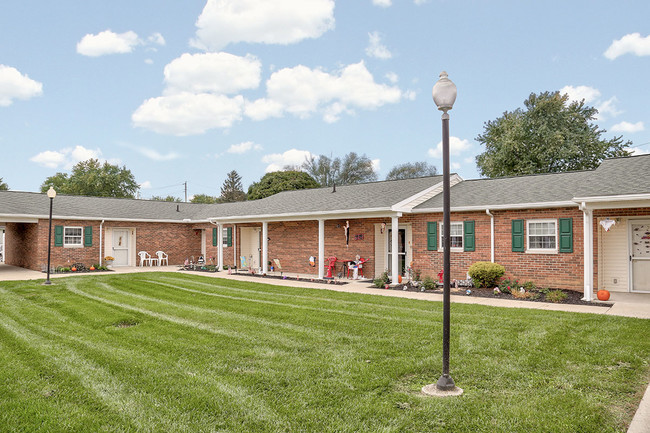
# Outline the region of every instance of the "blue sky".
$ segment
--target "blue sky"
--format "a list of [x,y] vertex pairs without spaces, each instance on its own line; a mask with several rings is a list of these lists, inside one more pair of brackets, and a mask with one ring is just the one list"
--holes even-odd
[[381,180],[396,163],[427,161],[442,170],[439,147],[441,139],[440,115],[431,99],[431,89],[443,69],[458,87],[458,97],[451,115],[452,169],[466,179],[478,177],[474,156],[483,151],[475,140],[486,122],[520,106],[531,92],[560,90],[601,110],[597,124],[608,131],[604,136],[623,135],[638,154],[650,152],[650,110],[648,84],[650,73],[650,1],[575,1],[329,0],[144,0],[80,1],[6,0],[0,18],[0,175],[12,190],[37,191],[46,177],[61,171],[68,172],[74,163],[93,157],[128,167],[141,185],[141,197],[183,195],[183,183],[187,181],[189,194],[218,195],[227,172],[234,169],[242,175],[244,190],[266,172],[301,163],[308,154],[342,156],[353,150],[374,160]]

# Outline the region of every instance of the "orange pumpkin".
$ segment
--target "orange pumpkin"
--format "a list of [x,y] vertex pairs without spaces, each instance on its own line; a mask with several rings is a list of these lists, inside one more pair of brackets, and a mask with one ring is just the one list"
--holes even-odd
[[75,272],[77,270],[76,267],[72,267],[71,270],[73,272]]
[[90,269],[92,271],[94,271],[96,268],[93,266],[91,266]]
[[400,275],[398,275],[398,283],[400,283],[401,285],[402,281],[402,276]]
[[597,298],[602,301],[606,301],[609,300],[610,296],[610,292],[604,289],[600,289],[602,290],[598,290],[597,294]]

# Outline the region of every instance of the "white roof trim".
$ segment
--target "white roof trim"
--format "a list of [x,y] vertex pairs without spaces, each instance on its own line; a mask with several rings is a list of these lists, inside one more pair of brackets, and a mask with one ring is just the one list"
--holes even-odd
[[[436,184],[392,206],[391,209],[395,211],[411,212],[414,207],[441,193],[443,188],[443,181]],[[464,180],[457,174],[453,174],[450,178],[450,188]]]
[[400,212],[393,211],[388,208],[372,208],[368,209],[337,210],[322,212],[305,212],[278,214],[250,215],[222,217],[212,217],[207,220],[212,223],[243,223],[269,221],[285,221],[331,219],[358,218],[371,218],[382,217],[401,216]]
[[[492,205],[471,206],[457,207],[451,206],[451,212],[474,211],[484,211],[488,208],[491,212],[495,210],[526,209],[552,208],[571,207],[577,207],[578,203],[571,201],[564,201],[560,202],[538,202],[514,204]],[[438,213],[443,212],[443,208],[429,208],[425,209],[415,209],[411,212],[415,214],[430,213]]]
[[623,201],[646,200],[650,200],[650,193],[643,193],[641,194],[630,194],[610,196],[602,196],[580,197],[575,197],[573,200],[576,202],[614,202]]

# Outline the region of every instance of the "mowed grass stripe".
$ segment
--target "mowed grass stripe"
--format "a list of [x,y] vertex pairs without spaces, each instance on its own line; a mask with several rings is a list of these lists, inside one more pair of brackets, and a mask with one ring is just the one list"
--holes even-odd
[[[154,393],[166,390],[180,395],[184,393],[183,389],[173,390],[179,383],[179,376],[191,382],[193,390],[197,385],[207,390],[202,397],[208,402],[216,398],[222,403],[227,400],[230,402],[226,407],[214,408],[215,415],[221,411],[224,420],[229,416],[228,412],[239,411],[239,406],[244,406],[246,414],[252,424],[263,423],[280,423],[281,418],[275,413],[261,400],[255,398],[248,388],[220,379],[225,377],[216,374],[214,370],[193,368],[182,369],[182,361],[171,359],[172,364],[178,366],[180,370],[167,375],[160,371],[160,366],[150,360],[161,361],[160,357],[171,354],[169,348],[158,353],[142,352],[142,339],[139,337],[139,350],[128,350],[123,347],[115,347],[106,343],[110,333],[102,332],[107,328],[86,328],[86,340],[76,335],[68,335],[45,328],[32,322],[21,314],[15,306],[11,306],[7,299],[13,294],[0,290],[3,295],[3,307],[9,309],[23,321],[22,335],[32,334],[31,341],[36,339],[35,329],[42,334],[38,336],[41,342],[48,341],[51,348],[65,348],[68,359],[75,365],[80,358],[79,347],[85,347],[84,355],[105,364],[109,364],[111,372],[127,372],[125,379],[137,384],[140,390],[149,386]],[[38,305],[30,305],[27,309],[37,308],[44,323],[61,322],[69,326],[74,323],[49,308]],[[7,316],[0,316],[0,321],[15,324],[20,323]],[[167,426],[174,431],[196,431],[192,428],[182,428],[178,426]],[[150,409],[154,409],[167,403],[155,401]],[[149,377],[142,377],[145,373],[149,373]],[[200,348],[191,346],[192,351]],[[128,366],[123,365],[125,361],[129,362]],[[191,406],[184,410],[191,410]],[[24,300],[16,296],[14,298]]]

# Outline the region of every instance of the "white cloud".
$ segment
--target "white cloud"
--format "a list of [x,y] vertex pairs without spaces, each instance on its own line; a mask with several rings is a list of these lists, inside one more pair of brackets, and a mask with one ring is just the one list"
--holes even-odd
[[186,135],[200,134],[212,128],[228,128],[235,122],[241,120],[244,102],[242,95],[231,98],[223,95],[205,94],[207,93],[196,94],[185,92],[173,95],[151,98],[143,102],[131,116],[135,127],[142,127],[160,133],[177,135],[181,136]]
[[14,99],[28,99],[42,94],[43,84],[37,81],[31,79],[26,75],[21,74],[18,70],[12,67],[0,64],[0,106],[8,106],[12,104]]
[[414,4],[419,5],[421,5],[426,3],[430,0],[414,0]]
[[334,27],[334,0],[287,0],[279,1],[257,0],[208,0],[196,23],[196,39],[191,41],[191,45],[197,48],[216,51],[231,43],[241,42],[275,44],[289,44],[299,42],[308,38],[316,38]]
[[158,45],[163,46],[167,43],[161,33],[156,32],[151,35],[147,38],[147,40],[150,44],[154,44]]
[[[457,137],[451,136],[449,146],[450,155],[460,155],[467,151],[471,146],[470,142],[465,139],[461,139]],[[433,158],[438,158],[442,157],[442,140],[437,145],[435,149],[431,147],[428,151],[428,155]]]
[[372,0],[373,5],[386,8],[386,7],[390,7],[392,4],[392,0]]
[[598,114],[596,116],[596,120],[603,120],[609,116],[614,117],[619,115],[624,111],[617,109],[616,105],[618,101],[617,97],[612,97],[605,101],[601,102],[596,105],[596,109],[598,110]]
[[263,156],[262,162],[268,164],[265,170],[266,173],[283,170],[284,166],[299,166],[312,156],[311,152],[303,150],[291,149],[281,154],[277,153]]
[[151,189],[152,187],[152,185],[150,181],[145,181],[140,184],[139,185],[140,189]]
[[624,132],[633,133],[637,132],[644,131],[644,125],[642,121],[634,123],[624,121],[619,123],[612,126],[611,131],[616,132]]
[[650,55],[650,35],[645,37],[641,37],[640,33],[632,33],[624,36],[620,39],[614,40],[605,52],[604,55],[607,59],[613,60],[622,55],[629,53],[639,56],[646,56]]
[[91,34],[86,34],[77,45],[77,53],[87,56],[94,57],[111,54],[122,54],[132,52],[134,48],[142,43],[137,34],[133,31],[129,31],[119,34],[115,33],[110,30],[106,30],[95,35]]
[[456,162],[451,162],[450,167],[451,169],[456,170],[460,169],[461,168],[461,164]]
[[208,92],[212,93],[227,94],[235,93],[244,89],[253,89],[259,86],[261,78],[261,62],[252,56],[241,57],[226,53],[221,53],[185,54],[166,65],[164,69],[164,75],[167,86],[165,94],[172,94],[181,92],[202,93]]
[[385,76],[392,84],[396,84],[399,80],[399,78],[397,74],[393,72],[389,72],[385,74]]
[[576,87],[567,85],[560,89],[560,94],[567,94],[570,101],[574,101],[579,102],[585,99],[585,103],[589,103],[600,98],[601,94],[599,90],[589,86],[578,86]]
[[384,60],[389,59],[393,56],[386,46],[381,43],[381,37],[378,32],[373,32],[369,34],[369,44],[365,51],[367,56]]
[[637,147],[633,147],[631,148],[627,148],[625,149],[633,154],[631,155],[644,155],[650,153],[650,151]]
[[[321,112],[325,120],[329,122],[335,122],[342,112],[352,113],[355,108],[370,109],[375,109],[389,103],[397,103],[402,97],[402,91],[398,88],[376,83],[362,61],[345,67],[337,74],[330,74],[319,69],[311,69],[302,65],[291,68],[285,68],[272,74],[267,83],[267,98],[258,104],[263,107],[273,107],[267,111],[279,116],[280,109],[305,119],[315,112]],[[263,110],[250,110],[258,115],[257,120],[263,119]],[[255,100],[252,107],[258,108]]]
[[243,154],[251,150],[261,150],[262,146],[251,141],[246,141],[248,142],[243,142],[238,144],[234,144],[229,147],[226,152],[234,154]]
[[152,65],[154,63],[153,59],[148,58],[144,60],[145,63],[149,65]]
[[274,117],[282,117],[284,110],[284,106],[279,102],[263,98],[251,102],[247,100],[245,107],[245,115],[254,120],[263,120]]
[[375,173],[379,172],[381,168],[380,161],[380,159],[375,159],[371,160],[372,167]]
[[102,153],[100,149],[88,149],[82,146],[76,146],[73,148],[67,148],[57,151],[44,151],[30,158],[30,161],[34,162],[42,166],[53,169],[62,168],[69,170],[76,164],[81,161],[85,161],[92,158],[104,161],[101,157]]
[[146,148],[134,148],[137,152],[152,160],[157,161],[168,161],[180,158],[181,155],[179,153],[171,151],[166,154],[162,154],[154,149]]

